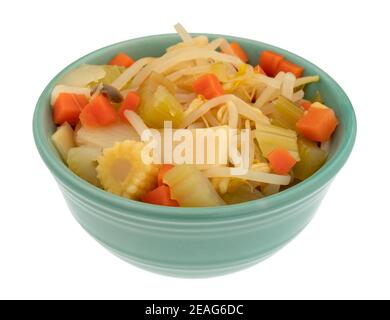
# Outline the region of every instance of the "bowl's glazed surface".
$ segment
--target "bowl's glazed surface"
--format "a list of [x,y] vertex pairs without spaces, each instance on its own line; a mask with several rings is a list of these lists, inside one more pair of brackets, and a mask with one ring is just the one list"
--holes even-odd
[[[307,86],[306,96],[310,98],[316,90],[320,90],[325,102],[335,110],[340,121],[339,125],[333,137],[329,159],[319,171],[303,182],[280,193],[263,199],[236,205],[210,208],[175,208],[155,206],[118,197],[97,188],[84,181],[71,172],[61,160],[54,147],[50,138],[55,129],[52,119],[50,104],[50,94],[60,76],[83,63],[104,64],[119,51],[124,51],[136,58],[162,55],[165,49],[179,40],[177,35],[170,34],[153,36],[131,40],[112,45],[89,54],[73,63],[63,70],[48,84],[38,101],[33,120],[33,128],[35,141],[42,158],[56,179],[72,213],[85,230],[113,253],[128,261],[145,269],[168,275],[190,277],[208,277],[232,272],[253,264],[269,256],[292,239],[303,229],[313,216],[325,194],[332,180],[348,158],[354,143],[356,132],[356,122],[354,112],[349,99],[337,83],[324,72],[309,62],[289,52],[257,41],[227,36],[227,41],[238,41],[249,55],[251,63],[256,65],[258,55],[261,50],[268,49],[281,53],[289,60],[305,67],[305,75],[320,75],[321,82]],[[208,35],[211,40],[219,35]]]

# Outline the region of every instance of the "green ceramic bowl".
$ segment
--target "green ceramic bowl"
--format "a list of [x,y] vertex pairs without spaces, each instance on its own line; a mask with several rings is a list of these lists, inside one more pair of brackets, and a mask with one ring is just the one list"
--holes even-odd
[[[162,274],[184,277],[208,277],[232,272],[250,266],[271,255],[295,237],[310,221],[321,202],[331,182],[346,161],[352,149],[356,133],[356,122],[354,112],[349,99],[339,85],[323,71],[311,63],[287,51],[256,41],[228,36],[226,40],[239,42],[249,55],[252,64],[256,64],[258,55],[261,50],[270,49],[283,54],[287,59],[305,67],[305,73],[309,75],[320,74],[321,82],[307,86],[307,97],[311,97],[318,88],[322,92],[326,104],[332,106],[341,122],[333,138],[329,159],[321,169],[307,180],[278,194],[263,199],[236,205],[210,208],[175,208],[150,205],[122,198],[99,189],[81,179],[71,172],[61,160],[52,143],[50,137],[55,129],[52,119],[50,104],[50,94],[60,76],[83,63],[104,64],[119,51],[124,51],[136,58],[162,55],[166,48],[179,40],[178,35],[168,34],[134,39],[109,46],[89,54],[74,62],[58,74],[47,86],[41,95],[36,106],[33,122],[34,137],[39,153],[56,180],[73,215],[85,230],[113,253],[139,267]],[[212,39],[220,35],[207,35]]]

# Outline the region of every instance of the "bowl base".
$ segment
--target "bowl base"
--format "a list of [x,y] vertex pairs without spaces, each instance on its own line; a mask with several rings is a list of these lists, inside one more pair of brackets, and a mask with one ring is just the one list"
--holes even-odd
[[217,266],[212,268],[208,267],[190,268],[181,268],[177,266],[167,266],[152,264],[123,254],[94,237],[100,244],[117,257],[131,264],[144,270],[166,276],[181,278],[207,278],[221,276],[232,273],[237,272],[250,267],[266,259],[271,256],[285,245],[285,243],[275,248],[271,251],[258,257],[242,261],[229,265]]
[[86,225],[81,221],[75,212],[71,211],[73,216],[87,233],[110,252],[119,258],[131,264],[144,270],[166,276],[181,278],[207,278],[226,275],[232,273],[237,272],[250,267],[268,258],[285,246],[299,234],[313,218],[314,214],[310,215],[298,231],[292,234],[280,243],[266,249],[259,253],[248,258],[232,262],[226,262],[222,264],[190,266],[188,265],[175,265],[164,263],[164,264],[154,261],[144,259],[130,255],[123,251],[119,250],[99,237]]

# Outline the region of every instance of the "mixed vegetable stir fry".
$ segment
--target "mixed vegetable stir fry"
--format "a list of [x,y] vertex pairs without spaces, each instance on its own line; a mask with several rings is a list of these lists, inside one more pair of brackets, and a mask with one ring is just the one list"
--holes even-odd
[[[259,52],[258,64],[252,66],[244,49],[236,42],[229,43],[225,38],[218,38],[211,41],[205,36],[192,37],[179,23],[175,27],[181,39],[178,43],[166,49],[166,53],[159,57],[143,57],[135,59],[124,52],[119,53],[104,65],[83,64],[62,77],[52,92],[51,101],[54,123],[59,126],[51,138],[63,160],[73,172],[86,181],[109,192],[131,199],[157,205],[191,207],[204,207],[239,203],[257,199],[277,193],[309,177],[319,169],[327,159],[332,135],[339,122],[333,110],[324,104],[319,91],[314,101],[305,100],[305,85],[321,80],[315,75],[303,76],[304,68],[287,60],[280,54],[266,50]],[[231,162],[199,165],[175,163],[174,159],[167,163],[146,163],[141,156],[146,143],[141,139],[143,132],[150,128],[163,131],[165,121],[170,121],[174,130],[182,129],[192,135],[198,130],[235,129],[239,132],[245,129],[249,132],[249,167],[246,173],[234,176],[230,169],[236,165]],[[225,147],[221,144],[214,147],[219,149]]]

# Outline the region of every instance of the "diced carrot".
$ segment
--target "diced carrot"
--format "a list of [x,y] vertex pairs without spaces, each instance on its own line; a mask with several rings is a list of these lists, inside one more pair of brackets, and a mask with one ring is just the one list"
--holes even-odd
[[87,97],[83,94],[73,94],[74,97],[77,101],[81,108],[82,110],[88,103],[89,102]]
[[244,63],[247,63],[249,60],[248,55],[246,53],[237,42],[233,42],[229,44],[231,45],[230,46],[236,56],[240,58]]
[[60,93],[55,102],[53,108],[53,119],[56,124],[61,124],[67,122],[72,125],[77,125],[81,111],[86,104],[88,104],[88,101],[85,95],[79,94],[64,93]]
[[121,52],[115,56],[109,63],[111,65],[116,65],[124,67],[130,67],[134,62],[134,60],[129,56],[123,52]]
[[313,103],[307,100],[303,99],[301,100],[300,100],[299,104],[304,110],[308,110],[311,106],[312,104]]
[[124,111],[127,110],[136,111],[140,101],[140,98],[138,94],[134,92],[129,92],[124,100],[121,105],[121,106],[118,111],[119,116],[121,120],[127,123],[128,121],[126,117],[124,115]]
[[307,138],[314,141],[324,142],[328,140],[336,128],[338,124],[338,120],[333,110],[329,108],[321,108],[311,107],[303,116],[297,123],[297,128],[298,132]]
[[165,185],[161,185],[155,189],[151,191],[150,191],[143,196],[141,200],[144,202],[157,205],[170,206],[174,207],[178,207],[179,205],[176,200],[171,199],[170,196],[170,191],[169,187]]
[[283,56],[276,53],[268,50],[264,50],[261,54],[259,58],[259,64],[266,74],[272,77],[276,76],[277,72],[278,74],[278,69],[279,65],[284,58]]
[[194,81],[193,85],[193,89],[197,94],[201,94],[202,95],[207,99],[211,99],[215,97],[219,96],[223,94],[223,90],[222,86],[217,77],[213,74],[206,74]]
[[104,94],[100,94],[94,98],[85,106],[80,115],[80,120],[83,126],[88,127],[100,127],[107,126],[117,121],[117,115],[116,111],[108,99]]
[[284,59],[284,57],[272,51],[266,50],[261,53],[259,60],[259,64],[266,74],[273,77],[277,75],[280,71],[293,73],[297,78],[302,76],[303,72],[304,72],[304,68],[289,61]]
[[164,184],[163,181],[163,179],[165,175],[168,171],[174,167],[173,165],[169,164],[165,164],[160,167],[158,175],[158,185],[160,186]]
[[280,149],[274,149],[267,157],[270,162],[270,166],[273,171],[278,174],[282,175],[286,175],[296,163],[296,161],[292,156],[289,151],[283,148],[278,148]]
[[266,74],[262,68],[261,69],[260,65],[256,65],[254,68],[254,72],[260,74],[264,74],[264,75]]
[[278,65],[276,74],[280,72],[281,71],[293,73],[296,77],[297,78],[301,77],[304,71],[304,68],[291,62],[286,60],[282,60]]

